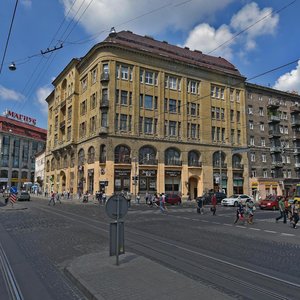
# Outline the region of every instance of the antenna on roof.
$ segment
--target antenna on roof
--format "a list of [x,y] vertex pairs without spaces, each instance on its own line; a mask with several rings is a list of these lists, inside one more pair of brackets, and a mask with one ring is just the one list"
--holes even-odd
[[115,34],[116,32],[115,27],[111,27],[110,32],[110,34]]

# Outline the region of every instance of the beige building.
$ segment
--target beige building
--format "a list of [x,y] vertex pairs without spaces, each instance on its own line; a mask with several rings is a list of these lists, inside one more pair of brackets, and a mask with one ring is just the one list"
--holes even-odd
[[147,36],[140,36],[128,31],[112,33],[102,42],[96,45],[81,59],[73,59],[57,77],[53,82],[54,90],[46,100],[49,106],[48,123],[48,138],[46,154],[46,182],[56,191],[69,190],[74,193],[88,192],[93,193],[103,188],[108,195],[124,190],[134,193],[173,192],[194,198],[210,188],[216,190],[223,189],[228,195],[234,192],[249,193],[249,178],[247,153],[237,150],[247,148],[244,78],[234,66],[224,59],[206,55],[197,50],[193,51],[155,40]]

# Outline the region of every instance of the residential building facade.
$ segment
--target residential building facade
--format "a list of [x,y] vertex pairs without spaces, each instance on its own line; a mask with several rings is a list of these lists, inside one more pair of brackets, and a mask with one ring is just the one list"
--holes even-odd
[[300,129],[300,110],[298,104],[300,104],[300,97],[298,94],[285,92],[254,84],[246,83],[246,100],[248,112],[247,111],[248,142],[250,150],[249,155],[250,181],[251,191],[256,198],[265,198],[268,194],[288,195],[292,194],[295,184],[300,182],[300,153],[299,149],[300,145],[300,135],[298,134]]
[[10,111],[6,111],[4,116],[0,116],[0,189],[6,190],[13,186],[17,187],[18,190],[27,188],[34,184],[35,164],[35,154],[45,148],[47,135],[47,130],[35,126],[35,119]]
[[112,33],[102,42],[96,45],[81,59],[73,59],[57,77],[53,82],[54,90],[46,100],[48,104],[48,138],[46,152],[46,183],[52,190],[60,192],[68,189],[73,193],[83,193],[87,191],[93,194],[98,190],[105,190],[108,195],[122,191],[129,191],[133,194],[151,192],[179,193],[186,197],[194,198],[208,189],[223,190],[229,194],[236,192],[249,192],[248,153],[238,153],[238,149],[245,149],[247,145],[244,78],[234,66],[224,59],[202,54],[201,52],[178,47],[127,31],[117,33]]

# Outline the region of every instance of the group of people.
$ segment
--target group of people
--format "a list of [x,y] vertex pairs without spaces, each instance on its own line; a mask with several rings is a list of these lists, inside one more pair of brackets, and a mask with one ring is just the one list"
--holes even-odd
[[256,209],[256,207],[253,201],[254,200],[250,200],[245,203],[245,207],[242,203],[239,203],[236,212],[236,218],[234,222],[235,225],[239,220],[244,224],[246,220],[248,224],[253,224],[254,212]]
[[53,206],[57,203],[55,202],[59,202],[61,205],[60,194],[58,193],[54,193],[56,192],[52,191],[50,197],[48,204],[50,207],[51,203]]
[[104,190],[100,190],[102,191],[96,191],[96,195],[95,193],[96,200],[100,203],[98,204],[105,204],[107,199],[106,194]]
[[289,219],[291,227],[295,229],[297,228],[297,224],[299,220],[299,208],[296,199],[289,207],[289,203],[287,198],[281,198],[278,203],[280,215],[275,219],[277,223],[280,219],[284,218],[283,219],[283,223],[287,223],[287,219]]

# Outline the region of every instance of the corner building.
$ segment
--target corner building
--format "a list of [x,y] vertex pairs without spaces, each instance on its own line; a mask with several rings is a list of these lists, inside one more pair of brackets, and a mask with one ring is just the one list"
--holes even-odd
[[223,189],[228,195],[234,192],[245,193],[249,191],[249,181],[247,153],[238,153],[237,148],[243,149],[247,146],[246,137],[245,92],[244,85],[245,79],[233,65],[224,59],[206,55],[199,51],[193,51],[155,40],[147,36],[140,36],[128,31],[112,33],[102,42],[96,45],[81,59],[73,59],[57,77],[53,83],[54,89],[47,99],[49,109],[48,122],[48,130],[49,134],[46,155],[46,182],[56,191],[70,190],[73,194],[88,191],[94,194],[97,190],[104,189],[108,195],[124,190],[133,193],[173,192],[192,199],[210,189],[218,190]]

